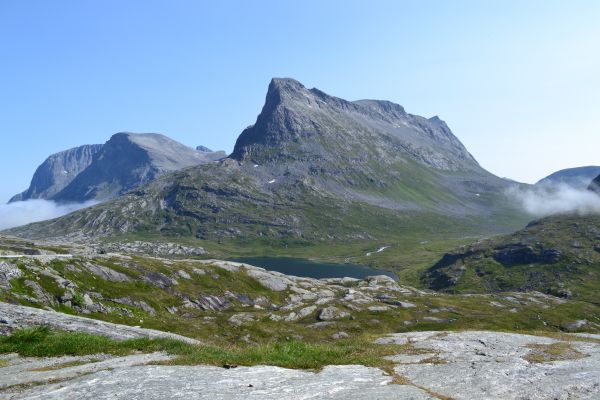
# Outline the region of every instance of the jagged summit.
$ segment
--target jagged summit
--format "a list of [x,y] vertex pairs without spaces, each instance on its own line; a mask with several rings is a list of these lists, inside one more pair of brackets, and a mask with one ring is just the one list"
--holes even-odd
[[349,101],[332,96],[317,89],[308,89],[298,81],[288,78],[274,78],[269,85],[264,106],[255,123],[243,131],[236,142],[231,158],[241,161],[246,160],[258,163],[268,161],[298,159],[319,159],[326,162],[350,154],[363,158],[393,159],[409,158],[437,169],[448,170],[461,170],[479,168],[478,164],[445,123],[437,116],[429,119],[407,113],[402,106],[386,100],[367,100]]

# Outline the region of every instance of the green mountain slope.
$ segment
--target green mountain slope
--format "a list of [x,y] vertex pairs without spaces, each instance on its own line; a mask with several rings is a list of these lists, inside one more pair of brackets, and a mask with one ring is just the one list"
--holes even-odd
[[505,291],[529,291],[533,290],[561,297],[587,301],[600,305],[600,215],[579,216],[574,214],[548,217],[531,223],[524,229],[510,235],[482,241],[447,254],[435,265],[427,270],[422,276],[422,282],[431,289],[460,293],[489,293]]

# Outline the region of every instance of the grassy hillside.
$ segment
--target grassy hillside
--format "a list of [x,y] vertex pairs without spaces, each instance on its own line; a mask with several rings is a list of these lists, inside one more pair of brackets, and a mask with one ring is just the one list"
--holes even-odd
[[512,234],[478,242],[458,249],[446,255],[435,265],[427,270],[422,276],[423,283],[433,289],[456,293],[490,293],[511,290],[525,291],[535,290],[564,298],[575,299],[600,304],[600,216],[594,215],[579,216],[575,215],[564,215],[545,218],[531,223],[524,229]]
[[[214,261],[165,259],[133,256],[102,255],[71,257],[33,256],[3,261],[4,278],[0,292],[0,301],[44,308],[114,322],[174,332],[217,345],[237,343],[269,343],[294,339],[311,342],[335,340],[331,336],[342,331],[351,338],[402,331],[480,329],[522,331],[600,331],[600,306],[580,299],[562,299],[537,293],[517,293],[509,292],[475,295],[442,294],[414,289],[383,278],[360,280],[336,280],[322,281],[294,278],[283,287],[272,286],[279,278],[252,268]],[[332,306],[337,314],[332,319],[321,316],[321,311]],[[591,322],[580,326],[576,322],[585,319]]]

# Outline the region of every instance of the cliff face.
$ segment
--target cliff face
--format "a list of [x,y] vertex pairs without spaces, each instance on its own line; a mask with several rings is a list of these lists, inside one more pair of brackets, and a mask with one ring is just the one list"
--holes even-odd
[[114,134],[98,153],[89,167],[80,174],[66,187],[54,196],[53,200],[68,201],[104,200],[116,197],[136,187],[149,182],[166,173],[188,167],[207,163],[223,157],[220,152],[201,152],[181,144],[161,134],[150,133],[138,134],[126,132]]
[[27,190],[11,198],[9,202],[19,201],[33,199],[50,199],[72,182],[77,176],[91,164],[94,157],[102,149],[102,145],[85,145],[54,154],[48,157],[36,170],[32,178],[30,186]]
[[198,151],[183,145],[163,135],[151,133],[141,134],[122,132],[114,135],[103,145],[87,145],[61,152],[51,156],[39,167],[34,176],[30,188],[26,191],[12,198],[11,201],[25,200],[37,198],[66,202],[80,202],[90,200],[106,200],[117,196],[140,185],[151,181],[165,173],[188,167],[211,162],[225,157],[225,152]]
[[237,141],[231,158],[259,162],[282,160],[300,160],[308,158],[316,159],[334,168],[346,157],[374,158],[382,162],[391,162],[408,158],[433,168],[441,170],[461,170],[480,169],[478,164],[444,122],[436,116],[429,119],[407,113],[402,106],[387,101],[373,100],[347,101],[327,94],[317,89],[308,89],[294,79],[276,78],[270,82],[264,106],[255,124],[242,132]]

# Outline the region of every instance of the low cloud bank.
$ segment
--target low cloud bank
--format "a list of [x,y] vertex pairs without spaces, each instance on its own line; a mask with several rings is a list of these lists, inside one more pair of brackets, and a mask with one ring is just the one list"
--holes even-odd
[[36,200],[19,201],[7,204],[0,204],[0,230],[6,229],[23,225],[30,223],[56,218],[74,211],[91,206],[98,203],[95,201],[90,201],[82,203],[77,203],[59,204],[53,201],[36,199]]
[[523,208],[527,212],[537,217],[540,217],[558,214],[574,213],[582,215],[600,213],[600,194],[591,191],[584,188],[577,188],[563,184],[557,185],[546,185],[525,189],[512,189],[509,193]]

